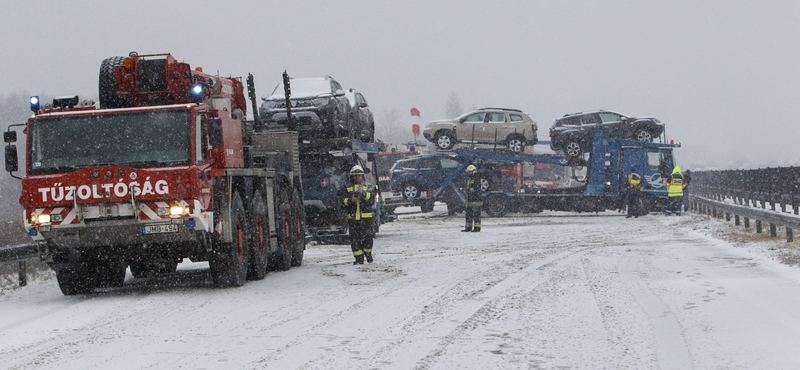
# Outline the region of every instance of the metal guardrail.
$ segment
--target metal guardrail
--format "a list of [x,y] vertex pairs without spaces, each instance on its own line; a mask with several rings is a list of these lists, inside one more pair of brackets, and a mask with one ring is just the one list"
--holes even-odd
[[734,203],[741,205],[749,205],[766,209],[768,204],[773,212],[778,208],[785,213],[790,206],[796,216],[800,210],[800,167],[777,167],[760,169],[744,170],[698,171],[691,174],[691,180],[690,185],[692,193],[713,200],[732,199]]
[[[762,233],[762,223],[767,222],[770,226],[770,235],[774,237],[777,236],[777,224],[786,228],[786,238],[787,242],[793,242],[793,229],[797,228],[800,229],[800,217],[795,214],[768,209],[752,207],[744,205],[728,203],[694,195],[689,195],[689,205],[692,211],[703,214],[708,214],[716,218],[720,218],[724,216],[728,222],[733,214],[736,226],[741,224],[741,218],[743,218],[745,228],[749,228],[751,219],[756,220],[756,233]],[[797,207],[793,210],[797,213]]]
[[0,247],[0,264],[18,262],[18,272],[19,286],[22,287],[27,285],[26,261],[35,258],[39,258],[39,249],[37,245],[33,243],[29,244],[25,244],[14,246],[4,247]]

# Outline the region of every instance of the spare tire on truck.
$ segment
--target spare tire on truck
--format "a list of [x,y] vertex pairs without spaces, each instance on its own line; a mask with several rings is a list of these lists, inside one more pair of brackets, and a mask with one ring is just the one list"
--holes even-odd
[[104,109],[111,108],[125,108],[131,106],[130,100],[127,96],[119,95],[116,92],[115,66],[124,65],[124,57],[118,56],[107,58],[101,62],[99,74],[99,98],[100,108]]

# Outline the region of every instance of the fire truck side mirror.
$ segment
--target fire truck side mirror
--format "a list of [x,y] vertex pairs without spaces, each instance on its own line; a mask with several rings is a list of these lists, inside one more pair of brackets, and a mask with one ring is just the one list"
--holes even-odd
[[218,146],[223,144],[223,140],[222,121],[220,118],[210,118],[209,121],[209,144],[212,146]]
[[6,131],[8,132],[4,132],[4,142],[7,143],[12,143],[17,141],[17,138],[16,131]]
[[7,145],[5,148],[5,167],[6,171],[11,172],[15,172],[19,170],[18,166],[18,162],[17,149],[15,145]]

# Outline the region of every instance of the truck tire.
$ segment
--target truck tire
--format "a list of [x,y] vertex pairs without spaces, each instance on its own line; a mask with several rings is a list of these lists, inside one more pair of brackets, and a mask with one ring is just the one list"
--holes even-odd
[[232,241],[228,243],[218,242],[215,248],[214,258],[210,259],[211,274],[215,285],[219,287],[235,287],[242,286],[246,281],[248,267],[250,240],[251,234],[244,207],[239,193],[235,192],[232,197],[230,208],[230,214],[226,214],[227,210],[223,208],[221,215],[222,219],[230,224],[226,227],[231,227]]
[[292,231],[295,239],[293,244],[291,266],[293,267],[297,267],[302,265],[305,247],[305,234],[302,207],[304,207],[299,195],[295,192],[293,196],[292,209],[293,218],[294,222],[294,226]]
[[119,287],[123,286],[126,274],[127,266],[122,260],[116,259],[104,259],[96,261],[96,273],[95,278],[97,287]]
[[124,65],[124,57],[118,56],[103,59],[100,67],[99,76],[99,100],[100,108],[104,109],[109,108],[121,108],[130,107],[130,101],[128,97],[119,95],[116,92],[115,66]]
[[517,134],[509,135],[506,141],[506,146],[508,150],[514,153],[520,153],[524,152],[526,141],[524,136]]
[[485,211],[488,216],[493,217],[501,217],[508,213],[509,209],[508,201],[508,197],[503,194],[495,193],[487,196],[484,202],[483,211]]
[[268,268],[270,249],[269,227],[267,206],[263,196],[257,191],[253,196],[251,204],[251,229],[253,232],[250,254],[250,263],[248,269],[247,280],[260,280],[265,278]]
[[96,277],[90,272],[74,268],[63,268],[56,271],[56,276],[60,289],[64,295],[74,295],[91,293],[94,289],[96,285]]
[[444,150],[448,150],[452,149],[456,142],[456,138],[454,134],[450,131],[440,131],[435,134],[434,141],[436,145],[437,149]]
[[291,222],[292,216],[291,207],[288,194],[282,190],[277,202],[278,206],[276,218],[277,240],[277,250],[270,259],[271,270],[282,271],[288,270],[291,266],[292,258],[292,231]]

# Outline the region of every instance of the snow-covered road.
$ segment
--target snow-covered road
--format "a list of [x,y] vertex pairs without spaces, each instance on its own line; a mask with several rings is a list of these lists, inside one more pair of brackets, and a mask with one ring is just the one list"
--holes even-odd
[[376,263],[353,267],[348,245],[309,245],[303,266],[233,289],[213,289],[206,263],[183,264],[175,275],[149,280],[135,280],[129,276],[124,287],[86,296],[63,297],[54,280],[33,282],[27,287],[0,294],[0,368],[18,369],[596,369],[800,369],[800,269],[779,263],[766,248],[783,242],[754,240],[733,244],[713,237],[733,225],[695,215],[666,217],[658,214],[629,220],[614,212],[595,214],[545,213],[541,215],[483,219],[483,233],[461,233],[461,217],[444,217],[438,207],[432,214],[407,216],[383,226],[375,244]]

